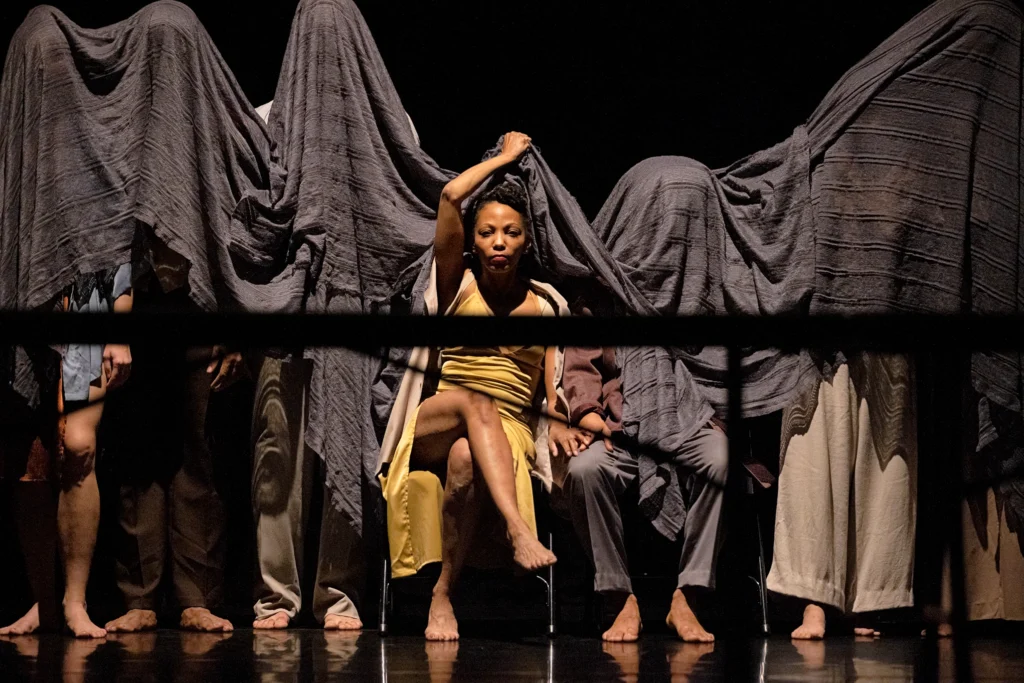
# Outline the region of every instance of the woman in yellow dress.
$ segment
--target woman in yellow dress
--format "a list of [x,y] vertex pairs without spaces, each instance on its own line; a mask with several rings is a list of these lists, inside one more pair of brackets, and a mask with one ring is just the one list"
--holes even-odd
[[[542,379],[549,413],[560,418],[553,420],[548,440],[571,448],[583,436],[566,428],[556,410],[555,349],[541,346],[476,348],[459,346],[439,351],[441,378],[435,394],[422,402],[405,425],[386,474],[382,478],[389,511],[388,527],[392,548],[410,548],[416,544],[409,531],[409,470],[429,470],[445,481],[442,511],[441,572],[433,592],[426,632],[427,640],[458,640],[458,627],[449,595],[474,538],[483,503],[489,497],[503,520],[515,563],[529,572],[554,564],[556,557],[537,540],[529,472],[535,453],[529,414]],[[434,245],[438,312],[459,315],[552,315],[552,306],[537,290],[545,286],[525,280],[519,272],[519,261],[532,244],[525,192],[515,183],[505,182],[483,191],[466,210],[464,227],[461,203],[497,170],[513,162],[529,148],[530,138],[514,131],[505,135],[501,154],[469,169],[446,185],[440,201]],[[401,559],[403,573],[413,573],[425,562],[422,558]],[[399,555],[416,555],[415,551],[398,550]],[[469,251],[469,268],[463,249]]]

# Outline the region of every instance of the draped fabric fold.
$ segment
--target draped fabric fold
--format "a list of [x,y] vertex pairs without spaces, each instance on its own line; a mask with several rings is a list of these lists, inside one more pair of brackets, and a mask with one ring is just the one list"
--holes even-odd
[[[129,261],[141,231],[187,260],[190,294],[206,311],[227,309],[364,313],[423,312],[436,208],[441,190],[454,173],[440,168],[418,145],[403,106],[362,17],[351,0],[302,0],[295,15],[269,122],[264,127],[191,11],[175,2],[158,2],[108,29],[81,29],[52,7],[33,9],[12,42],[0,90],[2,221],[0,228],[0,309],[40,307],[75,276]],[[527,274],[556,287],[569,298],[595,292],[594,275],[618,312],[643,315],[793,315],[927,312],[1020,313],[1023,299],[1024,233],[1021,229],[1022,11],[1010,0],[937,0],[851,69],[787,140],[716,171],[683,157],[648,158],[625,174],[592,224],[535,148],[508,173],[527,188],[536,244]],[[307,349],[316,364],[311,387],[308,440],[326,462],[332,503],[359,525],[362,519],[361,493],[373,480],[379,441],[408,351],[380,350],[385,360],[345,349]],[[631,351],[624,364],[625,421],[641,443],[665,449],[712,405],[725,407],[725,350],[668,348]],[[782,408],[815,381],[820,371],[809,355],[749,349],[742,360],[744,413],[763,414]],[[980,396],[1021,422],[1021,354],[990,351],[974,355],[974,388]],[[985,441],[1015,433],[1002,422],[982,424]],[[31,374],[22,362],[18,388],[31,395]]]

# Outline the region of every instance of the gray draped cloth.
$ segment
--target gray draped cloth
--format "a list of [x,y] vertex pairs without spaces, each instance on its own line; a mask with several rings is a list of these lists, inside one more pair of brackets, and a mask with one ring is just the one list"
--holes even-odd
[[[52,8],[34,10],[11,45],[0,98],[4,200],[0,248],[0,308],[39,306],[80,272],[100,270],[128,260],[139,224],[188,261],[191,293],[203,307],[380,313],[421,309],[437,200],[451,173],[441,169],[415,144],[404,110],[362,18],[349,0],[304,0],[297,11],[267,133],[191,12],[176,3],[161,2],[108,29],[81,30]],[[626,173],[592,227],[535,149],[513,171],[527,187],[537,243],[529,273],[569,294],[592,287],[594,273],[624,312],[644,315],[698,313],[1019,312],[1021,308],[1021,13],[1009,0],[942,0],[925,10],[843,77],[808,121],[789,140],[716,172],[680,157],[649,160]],[[308,350],[317,364],[310,400],[309,444],[325,458],[333,503],[357,523],[362,520],[361,485],[373,481],[378,429],[396,390],[396,368],[347,350]],[[724,404],[724,354],[714,349],[635,349],[623,355],[626,431],[656,453],[696,428],[707,403]],[[756,350],[744,358],[744,411],[759,415],[783,406],[818,374],[810,358]],[[988,402],[1020,420],[1020,353],[975,355],[974,387]],[[678,496],[678,485],[655,486],[653,495]]]
[[[80,28],[54,7],[40,6],[30,11],[11,41],[0,87],[0,182],[3,200],[0,216],[0,310],[23,310],[43,307],[77,276],[112,268],[133,260],[162,271],[164,264],[144,255],[167,254],[170,261],[187,263],[187,284],[192,299],[205,310],[281,308],[283,302],[301,299],[304,280],[255,286],[238,276],[228,254],[232,213],[240,199],[250,194],[269,201],[271,145],[265,129],[193,11],[177,2],[157,2],[115,25],[99,29]],[[19,348],[15,364],[0,371],[31,404],[39,399],[38,369]]]
[[[400,100],[358,8],[348,0],[304,0],[297,10],[268,124],[282,173],[274,175],[274,204],[264,205],[249,199],[236,213],[249,221],[237,224],[232,252],[239,270],[258,282],[277,276],[298,244],[310,245],[316,278],[305,306],[311,312],[383,313],[396,309],[425,314],[422,292],[426,289],[438,201],[443,187],[456,174],[440,169],[416,142]],[[310,391],[308,445],[323,456],[333,504],[359,527],[363,520],[362,490],[375,487],[379,442],[409,350],[390,351],[391,364],[350,349],[307,349],[316,364]],[[558,286],[582,291],[593,286],[592,274],[598,274],[631,313],[654,313],[615,263],[574,200],[534,149],[509,176],[526,186],[534,228],[535,247],[529,268],[531,276]],[[690,380],[688,399],[700,412],[706,404],[696,385]]]
[[[787,141],[717,171],[682,157],[659,157],[639,163],[620,180],[593,224],[618,262],[660,314],[694,314],[1021,313],[1024,300],[1024,233],[1021,228],[1022,14],[1010,0],[941,0],[920,13],[842,77],[811,116]],[[978,476],[1004,476],[1021,457],[1021,353],[995,350],[973,356],[973,386],[979,398]],[[744,357],[743,406],[748,415],[765,414],[790,404],[795,392],[815,393],[822,366],[807,354],[789,355],[768,349]],[[725,350],[708,348],[682,356],[714,406],[725,407]],[[1024,496],[1010,483],[998,487],[1009,506],[1011,527],[1024,534]],[[671,400],[674,377],[653,372],[633,390]],[[671,431],[672,414],[668,425],[651,433],[634,428],[642,442],[654,442]],[[623,424],[637,420],[639,404],[627,394]]]

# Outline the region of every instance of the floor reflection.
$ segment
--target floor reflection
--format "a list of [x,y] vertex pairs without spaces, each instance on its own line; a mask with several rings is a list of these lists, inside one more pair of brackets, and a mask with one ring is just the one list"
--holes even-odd
[[[563,636],[553,641],[538,637],[515,639],[468,638],[456,643],[426,643],[422,638],[405,636],[380,638],[377,634],[314,630],[258,631],[241,630],[225,634],[186,633],[173,631],[113,635],[101,640],[79,640],[53,635],[0,638],[0,681],[61,681],[65,683],[124,680],[169,683],[200,681],[257,681],[261,683],[286,683],[337,678],[388,683],[428,680],[432,683],[459,681],[656,681],[767,681],[914,680],[925,660],[925,641],[919,638],[852,639],[838,637],[816,642],[793,642],[786,638],[685,645],[663,634],[646,635],[639,643],[603,643],[599,640]],[[1024,651],[1014,639],[973,639],[971,645],[973,670],[977,681],[1024,681]],[[955,680],[952,642],[941,640],[929,665],[943,682]]]

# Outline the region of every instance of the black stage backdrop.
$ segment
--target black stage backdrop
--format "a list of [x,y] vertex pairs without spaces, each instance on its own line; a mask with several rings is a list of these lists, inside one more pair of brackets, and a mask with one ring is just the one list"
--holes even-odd
[[[655,155],[688,155],[715,169],[785,139],[813,110],[837,78],[928,3],[924,0],[870,0],[812,5],[774,0],[756,3],[654,0],[640,4],[525,0],[501,2],[357,0],[425,148],[442,167],[460,171],[476,162],[503,132],[513,128],[530,134],[566,187],[575,194],[587,215],[593,218],[618,179],[635,163]],[[206,27],[252,103],[259,106],[272,97],[297,0],[279,0],[262,6],[249,0],[186,0]],[[242,626],[251,614],[251,515],[247,510],[246,417],[236,416],[240,450],[231,457],[238,473],[230,523],[249,527],[244,534],[234,526],[227,615]],[[116,524],[117,494],[112,459],[98,465],[104,492],[103,521],[89,598],[103,619],[116,609],[111,540]],[[143,0],[56,0],[52,3],[82,26],[99,27],[123,19],[147,3]],[[7,623],[29,606],[27,585],[19,562],[0,562],[0,585],[17,587],[8,593],[25,599],[0,602],[0,622]],[[3,0],[0,4],[0,47],[5,55],[10,38],[34,2]],[[8,506],[0,500],[0,558],[18,558]],[[772,450],[778,421],[765,425],[764,451]],[[732,515],[734,523],[749,526],[742,515]],[[771,532],[770,517],[761,523]]]

